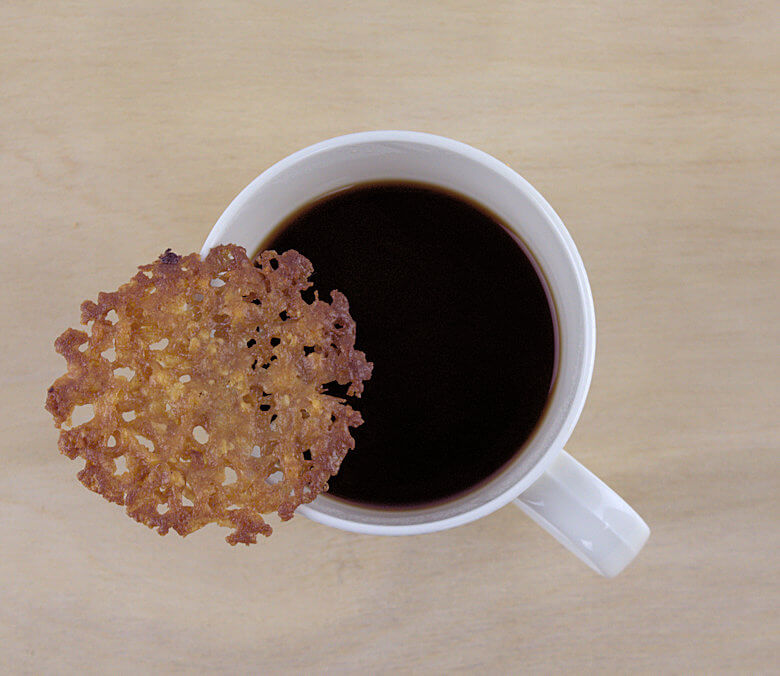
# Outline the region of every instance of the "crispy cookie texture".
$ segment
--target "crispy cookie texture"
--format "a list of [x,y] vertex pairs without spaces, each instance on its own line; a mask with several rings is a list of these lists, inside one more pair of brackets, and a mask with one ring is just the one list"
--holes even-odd
[[[295,508],[322,493],[354,442],[349,430],[363,421],[345,398],[328,393],[335,383],[347,388],[347,396],[359,397],[373,369],[363,353],[354,349],[356,329],[345,296],[334,290],[329,304],[316,296],[308,303],[301,294],[311,286],[312,263],[299,253],[265,251],[252,263],[239,245],[224,245],[213,248],[203,260],[195,253],[182,258],[168,250],[153,264],[141,266],[133,279],[113,293],[100,293],[97,302],[84,301],[80,318],[88,331],[68,329],[55,341],[56,350],[67,359],[67,372],[48,389],[46,405],[60,431],[59,448],[66,456],[87,461],[77,477],[87,488],[124,507],[131,517],[164,535],[171,529],[184,536],[212,522],[234,529],[225,539],[231,544],[256,542],[256,534],[270,535],[271,529],[262,516],[276,511],[283,521],[292,518]],[[75,425],[76,409],[82,417],[93,417]]]

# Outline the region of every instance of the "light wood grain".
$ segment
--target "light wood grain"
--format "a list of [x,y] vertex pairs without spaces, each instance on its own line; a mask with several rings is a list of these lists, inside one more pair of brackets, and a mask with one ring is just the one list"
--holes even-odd
[[[780,669],[778,478],[780,295],[778,84],[780,9],[776,2],[416,2],[306,3],[6,2],[0,5],[0,333],[2,467],[0,477],[0,673],[378,673],[769,672]],[[160,538],[77,484],[74,464],[56,452],[56,432],[43,408],[45,389],[64,368],[51,341],[76,320],[79,301],[116,287],[166,247],[194,251],[235,193],[269,164],[305,145],[346,131],[399,127],[436,132],[476,145],[508,162],[540,189],[566,222],[587,264],[596,302],[599,337],[596,369],[588,405],[567,449],[632,502],[654,531],[641,557],[615,581],[599,579],[521,514],[508,507],[475,524],[430,536],[396,539],[350,535],[297,518],[255,548],[228,548],[215,528],[186,538]]]

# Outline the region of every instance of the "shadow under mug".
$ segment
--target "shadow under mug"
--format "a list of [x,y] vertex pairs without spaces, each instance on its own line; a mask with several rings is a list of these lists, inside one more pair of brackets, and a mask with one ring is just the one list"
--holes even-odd
[[314,198],[352,184],[385,180],[405,180],[437,185],[463,195],[487,207],[527,245],[543,273],[555,302],[559,336],[558,373],[546,412],[525,447],[505,468],[475,489],[462,496],[420,509],[390,510],[347,503],[323,494],[297,510],[316,522],[354,532],[383,535],[408,535],[432,532],[468,523],[512,502],[602,576],[614,577],[634,559],[649,537],[649,527],[624,500],[563,450],[582,411],[591,379],[595,352],[595,321],[593,301],[584,265],[562,221],[539,193],[517,173],[490,155],[462,143],[435,135],[405,131],[373,131],[346,135],[323,141],[292,154],[258,176],[229,205],[205,240],[201,255],[217,244],[235,243],[254,253],[278,223]]

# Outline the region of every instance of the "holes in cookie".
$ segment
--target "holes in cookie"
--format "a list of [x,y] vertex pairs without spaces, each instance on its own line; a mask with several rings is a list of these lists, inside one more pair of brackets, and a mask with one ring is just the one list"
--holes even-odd
[[276,337],[271,337],[270,342],[271,347],[275,347],[279,345],[281,342],[280,338]]
[[94,407],[90,404],[83,405],[79,405],[75,406],[71,414],[71,427],[75,427],[86,423],[94,418]]
[[279,263],[277,259],[273,258],[271,258],[269,262],[270,265],[273,270],[275,270],[279,268]]
[[125,474],[128,470],[126,456],[122,455],[114,458],[115,470],[115,475],[121,475]]
[[130,411],[123,412],[121,415],[123,419],[127,422],[129,422],[133,420],[137,417],[135,412],[134,410],[130,410]]
[[112,434],[107,440],[106,445],[108,448],[112,448],[116,446],[117,442],[116,437]]
[[313,353],[315,352],[315,346],[304,346],[303,348],[304,352],[304,356],[308,356]]
[[219,278],[215,278],[210,281],[210,286],[216,288],[217,288],[221,287],[225,285],[225,281]]
[[113,309],[111,309],[105,316],[106,321],[107,321],[111,324],[115,324],[118,320],[119,318],[117,312]]
[[303,456],[305,460],[310,461],[312,458],[311,452],[308,448],[307,450],[303,452]]
[[289,318],[289,314],[285,311],[283,311],[279,313],[279,318],[280,316],[281,321],[287,321]]
[[149,451],[154,451],[155,447],[153,441],[141,435],[134,435],[136,440]]
[[167,347],[169,343],[168,338],[163,338],[160,340],[150,344],[149,347],[152,350],[161,350]]
[[197,292],[193,294],[192,295],[192,300],[195,302],[202,302],[204,299],[204,295],[201,293]]
[[193,437],[195,441],[201,444],[204,444],[208,442],[209,438],[208,432],[201,426],[196,426],[193,430]]
[[257,342],[257,341],[253,338],[246,342],[247,348],[250,348],[254,346]]
[[135,372],[132,368],[128,367],[119,367],[115,369],[114,368],[113,373],[115,377],[124,377],[129,381],[135,376]]
[[254,370],[256,369],[258,361],[256,358],[251,365],[251,369]]
[[166,514],[169,510],[169,506],[168,505],[163,503],[159,503],[156,508],[157,513],[161,515],[162,515]]
[[83,353],[87,350],[89,346],[89,343],[87,340],[78,347],[78,351]]
[[259,445],[254,445],[251,451],[250,452],[250,456],[257,458],[261,457],[262,455],[262,450]]
[[116,359],[116,349],[112,346],[105,350],[101,353],[101,357],[105,359],[110,362],[114,362]]
[[238,476],[234,469],[226,465],[224,472],[224,478],[221,485],[231,485],[236,483],[238,479]]
[[191,381],[191,376],[187,374],[185,374],[180,376],[178,380],[179,380],[180,383],[186,383]]
[[335,322],[333,325],[335,329],[339,330],[343,328],[343,325],[338,322]]
[[269,411],[271,407],[269,404],[261,404],[258,408],[262,411]]
[[194,507],[194,502],[189,498],[185,495],[181,495],[181,502],[182,506],[189,507]]
[[266,477],[265,481],[267,484],[272,485],[278,484],[280,482],[284,479],[284,475],[282,471],[278,470]]

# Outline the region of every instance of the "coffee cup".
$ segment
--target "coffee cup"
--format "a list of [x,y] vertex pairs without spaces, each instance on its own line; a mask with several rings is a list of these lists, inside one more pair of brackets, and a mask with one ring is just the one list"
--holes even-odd
[[429,533],[469,523],[511,503],[515,505],[599,574],[609,577],[617,575],[634,559],[649,537],[649,527],[623,499],[564,450],[585,403],[594,365],[596,328],[593,301],[585,267],[569,233],[546,200],[518,173],[488,154],[460,142],[432,134],[404,131],[371,131],[332,138],[296,152],[264,171],[231,202],[206,239],[201,254],[220,243],[237,243],[251,253],[257,250],[279,222],[306,204],[321,196],[351,185],[379,181],[407,181],[433,185],[461,194],[489,209],[528,247],[546,280],[555,303],[558,340],[557,379],[543,415],[530,439],[508,464],[473,490],[449,500],[413,509],[396,510],[344,502],[323,494],[297,511],[316,522],[352,532],[381,535],[408,535]]

